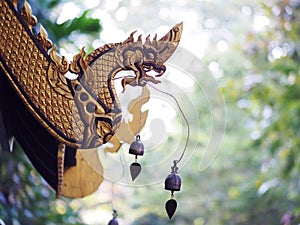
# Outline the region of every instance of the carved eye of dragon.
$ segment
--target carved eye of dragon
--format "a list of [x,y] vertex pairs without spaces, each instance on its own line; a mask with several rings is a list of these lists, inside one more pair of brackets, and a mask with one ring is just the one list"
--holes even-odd
[[[114,78],[120,70],[132,70],[136,76],[122,79],[123,92],[127,85],[136,86],[145,86],[146,82],[159,83],[158,77],[162,76],[166,70],[165,63],[175,50],[179,43],[182,31],[182,23],[176,25],[164,36],[158,40],[156,36],[151,40],[148,35],[143,43],[141,35],[134,41],[134,31],[124,42],[108,44],[96,49],[86,56],[84,49],[74,56],[73,61],[69,63],[64,57],[58,56],[43,27],[40,27],[40,32],[35,36],[31,30],[37,24],[37,20],[32,14],[29,4],[25,1],[22,11],[18,13],[16,6],[18,1],[5,0],[0,2],[0,95],[2,99],[0,114],[0,129],[5,134],[0,142],[2,148],[7,149],[9,137],[15,136],[35,167],[57,192],[58,196],[62,194],[71,196],[63,189],[65,168],[78,166],[80,157],[77,150],[92,149],[98,147],[107,142],[115,135],[122,121],[121,108],[114,85]],[[78,75],[77,79],[69,79],[65,76],[69,71]],[[14,102],[14,106],[4,107],[11,113],[5,113],[3,102]],[[75,195],[75,197],[84,196],[87,192]],[[150,71],[155,72],[155,76],[149,75]]]

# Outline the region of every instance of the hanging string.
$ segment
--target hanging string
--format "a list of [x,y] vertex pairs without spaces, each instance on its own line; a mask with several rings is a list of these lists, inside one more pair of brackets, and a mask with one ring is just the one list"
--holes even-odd
[[190,137],[190,126],[188,121],[178,101],[175,96],[169,93],[159,89],[156,87],[147,82],[147,85],[151,87],[157,91],[169,96],[176,102],[177,106],[181,113],[184,119],[187,126],[187,136],[185,145],[182,153],[178,160],[173,160],[176,161],[176,164],[180,162],[182,159],[187,149],[188,144]]
[[[178,101],[175,96],[169,93],[159,89],[156,87],[152,85],[148,82],[144,81],[147,85],[151,87],[155,90],[169,96],[175,101],[177,106],[181,113],[184,119],[187,126],[187,137],[183,152],[182,153],[178,160],[173,160],[177,163],[179,163],[182,159],[187,149],[188,144],[190,137],[190,126],[188,121]],[[126,78],[131,78],[135,76],[120,76],[122,77],[113,78],[113,80],[121,79]],[[140,115],[140,121],[141,119],[141,113]],[[141,97],[143,94],[142,92],[142,94]]]
[[[139,133],[137,134],[138,136],[141,130],[142,116],[142,111],[140,111],[139,120],[139,125],[138,129]],[[143,102],[142,103],[144,91],[144,87],[142,87],[142,92],[140,96],[140,103],[142,108],[142,104]]]
[[114,78],[111,80],[116,80],[126,78],[136,78],[133,76],[127,75],[129,76],[123,76]]

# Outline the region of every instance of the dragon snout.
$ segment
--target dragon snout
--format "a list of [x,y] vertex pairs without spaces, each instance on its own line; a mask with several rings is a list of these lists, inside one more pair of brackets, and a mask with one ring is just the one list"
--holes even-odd
[[166,70],[166,69],[165,65],[161,65],[153,63],[145,62],[144,61],[143,68],[146,74],[145,76],[149,76],[154,75],[152,76],[158,77],[162,76]]
[[125,91],[125,86],[128,84],[132,86],[145,86],[147,82],[151,82],[156,84],[161,82],[160,81],[155,79],[155,77],[159,77],[163,75],[166,70],[166,69],[165,65],[162,65],[156,64],[152,62],[144,62],[142,63],[136,63],[135,65],[135,69],[133,69],[135,72],[136,77],[134,78],[129,77],[122,80],[123,92]]

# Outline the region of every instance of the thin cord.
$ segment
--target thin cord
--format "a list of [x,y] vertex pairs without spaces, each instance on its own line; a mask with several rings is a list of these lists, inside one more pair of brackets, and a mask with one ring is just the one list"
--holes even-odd
[[116,80],[126,78],[136,78],[133,76],[128,76],[130,75],[126,76],[123,76],[115,78],[111,79],[113,80]]
[[[142,116],[142,111],[140,111],[139,119],[139,123],[138,134],[138,136],[141,130],[141,126]],[[144,91],[144,87],[142,87],[142,92],[140,97],[140,101],[141,107],[142,109],[142,105],[143,101],[142,103]]]
[[[186,123],[187,127],[187,137],[183,152],[182,153],[178,160],[175,160],[177,165],[182,159],[186,151],[187,147],[190,137],[190,126],[188,121],[178,101],[175,96],[174,96],[171,94],[161,90],[152,85],[148,82],[145,81],[147,85],[148,85],[157,91],[167,95],[171,97],[176,102],[177,106],[179,109]],[[114,80],[118,79],[127,78],[131,78],[134,76],[121,76],[123,77],[114,78]],[[141,113],[140,115],[140,123],[141,121]]]
[[167,95],[171,97],[176,102],[177,106],[179,109],[186,123],[187,127],[187,137],[183,152],[182,153],[178,160],[176,160],[176,164],[180,162],[182,159],[186,151],[190,137],[190,126],[188,121],[182,109],[179,104],[178,99],[177,101],[176,97],[171,94],[161,90],[155,87],[147,82],[147,86],[148,85],[157,91]]

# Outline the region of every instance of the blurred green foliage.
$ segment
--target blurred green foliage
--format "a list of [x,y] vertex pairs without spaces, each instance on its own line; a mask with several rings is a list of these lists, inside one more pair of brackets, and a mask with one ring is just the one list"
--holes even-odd
[[1,151],[0,164],[0,175],[1,179],[0,188],[0,211],[1,219],[8,225],[12,224],[17,225],[43,224],[47,225],[62,224],[84,224],[78,219],[77,210],[69,206],[70,201],[66,199],[54,201],[55,197],[55,192],[51,190],[44,180],[40,176],[33,167],[27,158],[20,147],[17,144],[13,153]]
[[230,96],[229,104],[237,103],[247,119],[245,124],[251,124],[249,132],[252,141],[247,144],[243,150],[247,152],[248,157],[257,157],[250,154],[257,154],[261,159],[256,172],[252,177],[252,186],[241,191],[238,202],[243,203],[233,210],[234,214],[230,216],[231,222],[242,216],[244,221],[236,221],[231,224],[249,224],[249,222],[256,224],[298,224],[300,220],[299,207],[300,197],[299,168],[300,156],[298,152],[300,145],[299,139],[300,117],[299,91],[300,87],[300,60],[299,56],[300,44],[299,32],[300,6],[300,1],[274,1],[262,2],[260,6],[263,10],[263,15],[268,18],[269,24],[263,31],[258,33],[254,31],[248,33],[244,47],[244,60],[251,64],[250,68],[243,72],[243,76],[233,81],[229,79],[224,88],[225,95]]
[[[300,1],[275,1],[275,4],[261,3],[272,24],[262,35],[259,44],[254,44],[254,50],[248,54],[256,66],[253,72],[263,74],[264,80],[252,86],[247,95],[250,105],[248,112],[253,115],[253,108],[257,108],[260,116],[256,119],[256,123],[261,124],[268,124],[261,130],[261,134],[253,143],[253,148],[261,148],[267,151],[264,162],[262,166],[268,170],[265,175],[268,179],[277,179],[277,184],[275,189],[271,194],[277,194],[281,203],[280,199],[286,199],[287,204],[286,211],[291,214],[291,224],[297,224],[300,222],[299,205],[300,199],[299,195],[300,189],[299,177],[300,167],[300,156],[298,151],[300,148],[299,133],[300,129],[300,103],[299,99],[300,95],[300,40],[299,36],[300,30]],[[261,50],[267,54],[260,54]],[[265,180],[265,184],[270,181]],[[254,40],[250,39],[253,44]]]
[[47,30],[49,37],[55,44],[60,45],[60,41],[66,40],[70,41],[70,35],[74,32],[85,34],[86,37],[94,38],[95,36],[99,34],[102,29],[99,19],[92,18],[90,17],[91,9],[87,9],[83,6],[81,1],[74,1],[75,4],[83,9],[78,16],[73,19],[68,20],[60,24],[57,23],[57,19],[59,18],[60,14],[61,6],[65,3],[70,1],[62,0],[30,0],[28,1],[33,7],[33,13],[38,19],[39,23],[43,25]]

